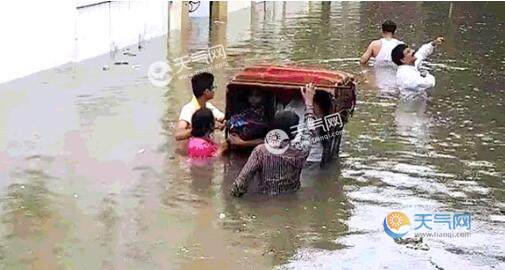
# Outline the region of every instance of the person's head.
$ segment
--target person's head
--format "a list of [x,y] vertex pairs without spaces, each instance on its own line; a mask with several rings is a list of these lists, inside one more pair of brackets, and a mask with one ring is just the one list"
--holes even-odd
[[205,137],[209,135],[213,132],[215,126],[214,117],[211,110],[207,108],[201,108],[195,112],[192,117],[191,122],[191,135],[194,137]]
[[248,102],[250,106],[255,107],[261,104],[263,100],[263,93],[260,91],[256,89],[252,91],[251,91],[248,97]]
[[322,91],[316,91],[315,95],[314,96],[314,108],[316,116],[320,118],[326,115],[330,114],[332,106],[332,100],[331,96],[328,92]]
[[276,114],[272,123],[271,127],[272,131],[274,129],[279,129],[283,131],[288,135],[290,140],[294,138],[296,134],[293,133],[291,127],[296,126],[297,126],[299,122],[299,118],[297,114],[295,113],[296,112],[284,110],[286,111],[281,111]]
[[412,48],[410,48],[404,44],[399,44],[392,50],[391,57],[393,62],[398,66],[406,64],[414,64],[416,57],[414,56],[415,52]]
[[200,98],[202,97],[208,100],[212,99],[214,96],[215,87],[214,84],[214,75],[210,73],[206,72],[202,72],[194,75],[191,80],[192,87],[193,93],[196,98]]
[[396,25],[393,21],[389,20],[387,20],[383,22],[382,27],[382,31],[385,35],[387,33],[394,34],[396,30]]

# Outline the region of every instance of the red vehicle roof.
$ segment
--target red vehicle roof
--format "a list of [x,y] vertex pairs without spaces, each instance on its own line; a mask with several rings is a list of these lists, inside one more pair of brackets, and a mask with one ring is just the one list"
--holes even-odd
[[279,86],[285,86],[281,88],[299,88],[297,87],[313,82],[317,87],[326,88],[333,88],[337,85],[344,88],[354,81],[352,75],[344,72],[291,67],[283,66],[257,65],[249,67],[238,73],[230,83],[230,84],[249,85]]

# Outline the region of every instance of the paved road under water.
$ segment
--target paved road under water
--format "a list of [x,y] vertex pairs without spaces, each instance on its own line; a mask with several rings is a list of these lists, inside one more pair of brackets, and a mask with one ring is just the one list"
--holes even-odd
[[[144,49],[130,48],[136,55],[111,54],[41,72],[0,86],[0,190],[1,194],[0,269],[270,269],[274,267],[291,269],[493,269],[505,269],[505,132],[504,45],[503,4],[477,3],[420,3],[335,3],[287,3],[283,13],[282,4],[258,6],[245,30],[231,31],[232,24],[213,23],[212,32],[208,32],[208,19],[195,19],[179,39],[158,38],[146,44]],[[191,98],[187,80],[174,79],[168,87],[158,88],[151,85],[146,76],[149,64],[162,59],[200,51],[219,44],[227,46],[227,67],[215,70],[218,88],[214,104],[224,108],[225,84],[239,68],[262,61],[283,64],[297,64],[350,71],[359,79],[359,101],[353,118],[347,126],[341,157],[323,171],[304,171],[302,188],[297,194],[275,198],[248,196],[239,200],[228,196],[229,185],[245,160],[237,156],[215,160],[204,166],[191,166],[181,150],[184,146],[173,141],[173,128],[181,106]],[[410,44],[417,44],[441,34],[448,40],[431,58],[437,83],[427,103],[405,104],[390,96],[387,80],[388,70],[359,67],[356,59],[370,40],[378,36],[380,21],[390,17],[398,23],[398,36]],[[429,250],[417,250],[396,243],[384,233],[382,225],[385,215],[393,210],[410,213],[468,212],[472,214],[471,236],[467,238],[425,238]],[[129,61],[128,65],[114,65],[112,61]],[[193,69],[205,66],[193,63]]]

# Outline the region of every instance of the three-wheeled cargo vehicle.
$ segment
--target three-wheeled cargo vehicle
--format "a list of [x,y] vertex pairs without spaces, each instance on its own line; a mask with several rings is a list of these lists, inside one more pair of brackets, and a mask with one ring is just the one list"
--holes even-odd
[[[225,118],[228,120],[248,107],[248,98],[253,91],[262,93],[265,97],[263,101],[265,122],[270,123],[279,107],[287,104],[294,99],[301,99],[300,87],[310,83],[314,83],[316,91],[323,91],[327,93],[327,103],[329,109],[324,112],[324,116],[318,123],[318,135],[323,138],[321,142],[323,150],[320,166],[322,167],[339,152],[344,124],[347,123],[354,110],[356,102],[356,85],[353,77],[349,74],[344,72],[281,66],[257,65],[246,68],[238,73],[227,85]],[[336,125],[326,125],[326,116],[333,116],[338,115],[340,124]],[[224,134],[229,135],[229,126]]]

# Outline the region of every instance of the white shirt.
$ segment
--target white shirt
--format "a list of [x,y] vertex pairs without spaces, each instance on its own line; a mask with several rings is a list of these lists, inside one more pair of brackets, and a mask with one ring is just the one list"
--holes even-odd
[[398,90],[396,83],[396,75],[398,67],[395,63],[391,62],[384,61],[380,62],[376,62],[373,67],[372,71],[375,76],[373,78],[378,89],[380,94],[393,95],[397,94]]
[[[191,119],[194,113],[199,109],[200,109],[200,106],[198,102],[194,96],[193,99],[188,103],[183,106],[181,110],[179,120],[183,120],[190,124],[191,124]],[[209,102],[206,102],[206,108],[210,109],[212,112],[215,119],[224,119],[224,115],[222,112]]]
[[375,58],[375,62],[386,61],[392,62],[391,54],[392,50],[399,44],[402,44],[403,42],[398,40],[394,38],[389,39],[383,38],[380,38],[381,44],[380,50],[376,57]]
[[416,60],[414,65],[408,65],[404,64],[399,66],[396,75],[396,82],[402,96],[407,96],[426,95],[425,90],[435,86],[435,77],[427,72],[425,76],[421,76],[420,66],[421,68],[421,62],[429,56],[433,51],[434,47],[431,43],[424,44],[415,54]]

